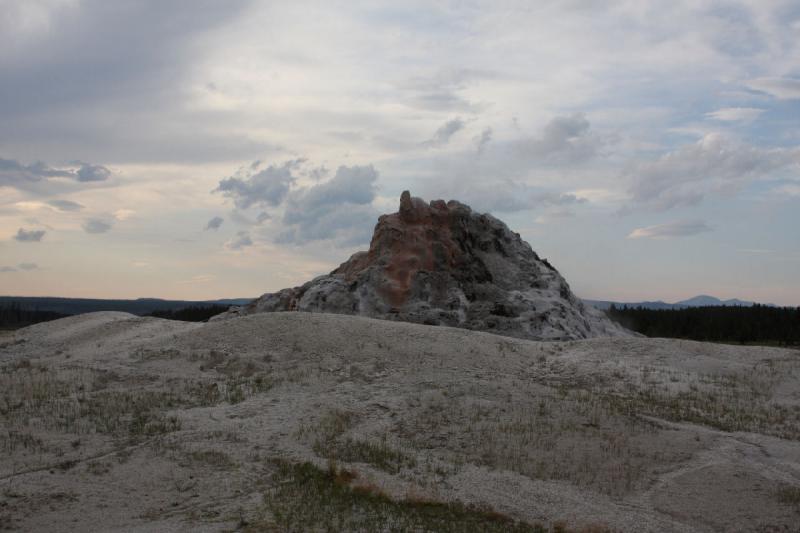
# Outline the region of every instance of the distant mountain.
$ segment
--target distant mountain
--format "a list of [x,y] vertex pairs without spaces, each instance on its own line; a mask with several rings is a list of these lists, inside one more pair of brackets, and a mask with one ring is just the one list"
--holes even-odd
[[178,310],[190,307],[200,307],[212,305],[235,306],[244,305],[250,302],[253,298],[223,299],[218,300],[198,301],[166,300],[154,298],[141,298],[133,300],[91,299],[56,297],[36,297],[0,296],[0,308],[13,304],[19,305],[23,309],[34,311],[44,311],[70,315],[101,311],[119,311],[131,313],[137,315],[146,315],[158,311]]
[[754,302],[741,300],[737,299],[721,300],[715,297],[707,295],[701,295],[675,303],[679,305],[684,305],[688,307],[713,306],[746,306],[748,307],[754,305]]
[[[629,307],[641,307],[647,309],[681,309],[691,307],[718,306],[736,306],[749,307],[755,305],[755,302],[741,300],[736,298],[732,299],[724,300],[708,295],[699,295],[688,299],[673,303],[668,303],[661,301],[621,302],[583,299],[584,302],[596,308],[603,310],[609,309],[611,305],[618,307],[626,306]],[[775,304],[763,304],[774,308]]]

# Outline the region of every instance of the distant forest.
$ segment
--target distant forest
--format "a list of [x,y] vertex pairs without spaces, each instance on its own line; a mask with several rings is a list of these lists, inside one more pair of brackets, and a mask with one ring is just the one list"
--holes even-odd
[[712,342],[790,346],[800,345],[800,308],[764,306],[756,304],[752,306],[728,306],[696,307],[680,309],[648,309],[641,307],[620,307],[612,306],[606,311],[611,318],[625,327],[649,337],[659,337],[678,338]]
[[46,311],[26,308],[15,301],[10,303],[4,303],[0,304],[0,329],[16,329],[37,323],[47,321],[54,320],[68,316],[68,315],[52,311]]
[[[43,310],[29,307],[18,302],[0,302],[0,329],[9,330],[17,329],[38,323],[66,317],[73,315],[49,310]],[[155,310],[144,316],[151,316],[173,320],[190,321],[205,321],[212,316],[227,311],[230,306],[213,304],[209,305],[201,305],[172,309]]]
[[220,314],[228,310],[230,306],[212,305],[210,306],[195,306],[172,310],[161,310],[153,312],[146,316],[151,316],[165,319],[196,322],[201,322],[206,321],[213,316]]

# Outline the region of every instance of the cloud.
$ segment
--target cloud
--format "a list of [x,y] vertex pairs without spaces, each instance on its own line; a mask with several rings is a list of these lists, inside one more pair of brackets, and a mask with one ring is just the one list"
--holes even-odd
[[555,207],[564,207],[587,203],[587,199],[572,193],[564,193],[551,190],[547,190],[510,179],[502,179],[492,180],[480,179],[462,183],[464,187],[459,193],[457,199],[469,205],[477,211],[495,213],[511,213],[539,209],[547,209]]
[[84,206],[78,203],[72,201],[59,199],[47,201],[47,204],[59,210],[64,211],[76,211],[80,210],[84,208]]
[[477,153],[479,154],[483,153],[483,152],[491,140],[492,138],[493,131],[491,127],[487,127],[482,131],[480,135],[473,138],[473,142],[475,143]]
[[449,120],[438,128],[431,139],[423,143],[424,146],[433,147],[439,147],[448,143],[452,136],[464,128],[465,123],[461,118],[457,117],[456,118]]
[[14,238],[20,242],[40,242],[46,233],[46,230],[26,230],[22,228],[19,228],[17,233]]
[[4,273],[15,272],[18,270],[16,268],[7,266],[0,266],[0,273]]
[[517,165],[522,165],[526,168],[537,165],[560,166],[568,166],[584,162],[596,156],[601,147],[613,141],[612,137],[600,135],[591,131],[591,124],[583,113],[555,117],[546,124],[538,135],[533,137],[523,137],[508,143],[512,149],[511,154]]
[[[154,0],[108,2],[104,0],[34,2],[3,2],[3,15],[0,19],[0,68],[4,74],[0,88],[0,138],[11,138],[19,146],[44,139],[49,143],[104,153],[112,150],[127,161],[142,157],[141,152],[188,152],[189,143],[196,158],[205,155],[198,145],[216,152],[213,140],[228,142],[226,149],[232,150],[244,140],[239,135],[219,134],[215,127],[191,127],[181,120],[181,127],[171,127],[177,117],[187,118],[180,103],[186,101],[189,71],[207,57],[209,34],[237,18],[252,0],[232,0],[221,4],[215,0],[163,2]],[[83,178],[98,179],[103,173],[86,168]],[[14,3],[25,7],[14,9]]]
[[208,283],[216,280],[216,276],[212,275],[204,274],[199,275],[195,275],[188,279],[179,281],[177,283],[184,284]]
[[683,146],[665,154],[653,161],[638,162],[630,166],[623,174],[632,181],[628,191],[632,204],[623,209],[623,214],[639,207],[662,211],[678,207],[695,205],[701,202],[708,193],[733,193],[751,181],[791,165],[798,154],[786,149],[765,149],[733,141],[719,134],[707,134],[696,143]]
[[50,167],[46,163],[39,161],[26,165],[15,160],[0,158],[0,186],[7,186],[35,192],[46,192],[45,186],[55,179],[64,178],[73,180],[77,182],[89,182],[106,181],[111,175],[111,171],[105,167],[98,165],[92,165],[74,161],[70,166],[59,168]]
[[99,234],[108,232],[112,227],[113,223],[97,218],[89,218],[84,222],[83,227],[86,233],[95,234]]
[[40,267],[35,263],[25,262],[27,263],[20,263],[18,266],[21,270],[28,271],[36,270]]
[[272,165],[258,172],[253,173],[256,169],[252,165],[246,169],[240,169],[236,175],[221,180],[217,188],[211,192],[215,193],[220,192],[226,197],[233,199],[237,208],[246,209],[252,206],[278,206],[284,199],[292,186],[296,181],[293,172],[304,160],[299,159],[287,161],[280,166]]
[[209,220],[204,230],[212,230],[216,231],[220,228],[224,221],[223,217],[215,216]]
[[649,238],[660,239],[678,237],[690,236],[713,230],[704,221],[698,220],[684,220],[634,229],[628,236],[629,239]]
[[87,182],[106,181],[111,175],[111,171],[107,168],[103,166],[77,162],[80,166],[75,173],[77,180],[81,182]]
[[113,215],[116,220],[122,221],[130,219],[134,215],[136,214],[136,211],[131,209],[122,209],[114,210]]
[[583,113],[576,113],[568,116],[558,116],[554,118],[544,126],[540,135],[534,138],[522,140],[517,143],[517,150],[525,157],[541,162],[567,164],[578,163],[592,158],[600,147],[607,140],[590,132],[590,123]]
[[238,231],[236,236],[227,242],[225,246],[231,250],[240,250],[246,247],[252,246],[254,243],[248,232],[244,231]]
[[375,184],[379,173],[370,165],[368,166],[340,166],[331,180],[312,186],[293,191],[288,198],[282,222],[285,228],[275,241],[282,243],[302,244],[318,240],[333,240],[343,245],[360,244],[368,241],[378,212],[371,205],[376,196]]
[[776,188],[774,191],[785,196],[800,197],[800,182],[794,182],[790,183],[787,183]]
[[766,93],[776,98],[783,100],[787,100],[800,99],[800,79],[786,78],[774,78],[760,78],[748,81],[746,84],[749,88]]
[[738,121],[752,121],[759,117],[764,111],[765,109],[745,107],[731,107],[727,108],[723,108],[712,112],[706,113],[705,117],[720,121],[727,121],[731,122]]
[[414,77],[397,87],[407,96],[403,99],[408,106],[431,111],[452,111],[475,112],[482,107],[471,102],[459,94],[470,86],[482,79],[490,79],[496,76],[493,72],[470,69],[441,69],[430,75]]

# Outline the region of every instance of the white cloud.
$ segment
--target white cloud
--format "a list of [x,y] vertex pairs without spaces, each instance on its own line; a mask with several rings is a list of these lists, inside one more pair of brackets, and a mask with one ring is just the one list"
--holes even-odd
[[797,156],[797,152],[789,149],[766,149],[734,141],[718,134],[707,134],[696,143],[682,146],[651,161],[640,161],[631,165],[624,173],[631,181],[629,192],[631,201],[625,211],[644,208],[662,211],[678,207],[695,205],[701,202],[706,195],[713,193],[731,193],[739,190],[750,181],[767,176],[792,164]]
[[736,121],[752,121],[759,117],[764,111],[765,109],[745,107],[730,107],[726,108],[722,108],[712,112],[706,113],[706,117],[716,120],[721,121],[735,122]]
[[116,220],[120,221],[124,221],[129,219],[136,214],[136,210],[128,209],[122,208],[124,209],[119,209],[114,211],[113,215]]
[[233,250],[241,250],[244,248],[252,246],[254,243],[250,235],[247,231],[239,231],[235,236],[226,243],[226,248]]
[[61,211],[77,211],[83,209],[84,206],[76,202],[74,202],[69,200],[57,199],[46,202],[51,206]]
[[629,239],[649,238],[660,239],[678,237],[690,236],[713,230],[704,221],[698,220],[682,220],[673,222],[634,229],[628,236]]
[[763,92],[782,100],[787,100],[800,99],[800,79],[771,77],[773,78],[760,78],[751,80],[746,83],[748,87],[757,91]]

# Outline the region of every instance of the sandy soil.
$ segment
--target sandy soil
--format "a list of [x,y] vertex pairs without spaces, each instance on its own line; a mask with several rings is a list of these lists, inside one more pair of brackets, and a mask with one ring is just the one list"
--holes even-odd
[[89,314],[25,328],[0,339],[0,529],[35,531],[150,531],[303,530],[291,522],[319,515],[349,525],[354,517],[330,516],[330,493],[286,491],[299,483],[298,478],[280,478],[281,466],[308,463],[342,474],[335,478],[363,493],[384,494],[396,502],[460,502],[480,511],[546,527],[589,528],[628,531],[800,531],[800,351],[660,339],[599,339],[560,343],[536,343],[469,331],[324,314],[269,313],[209,324],[184,323],[111,312]]

